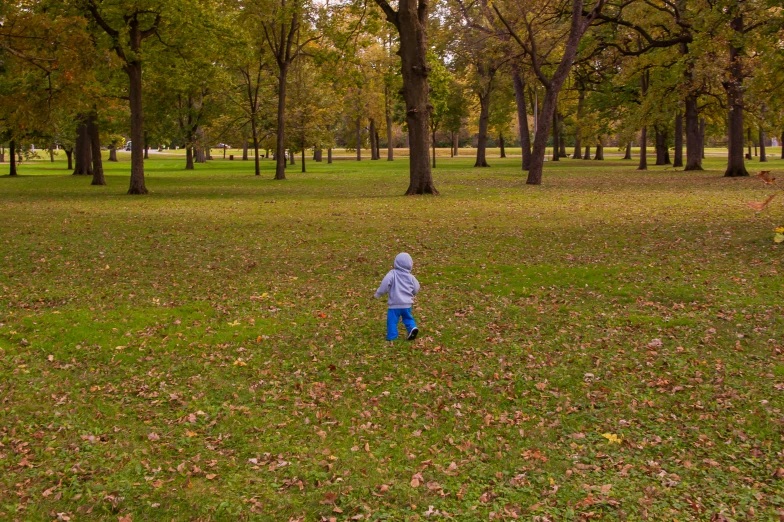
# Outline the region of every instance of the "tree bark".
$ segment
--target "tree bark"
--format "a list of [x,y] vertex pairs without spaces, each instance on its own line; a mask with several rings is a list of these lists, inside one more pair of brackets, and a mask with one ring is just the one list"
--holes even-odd
[[108,161],[113,162],[118,162],[116,146],[112,143],[109,147],[109,156]]
[[526,171],[530,169],[531,155],[531,150],[530,133],[528,125],[527,111],[525,97],[525,84],[518,64],[514,64],[512,68],[513,83],[514,87],[519,129],[520,133],[520,141],[522,152],[522,170]]
[[91,148],[92,164],[93,177],[91,185],[102,186],[106,184],[102,163],[99,130],[97,122],[96,123],[97,116],[95,112],[88,115],[87,126],[88,134]]
[[362,158],[361,151],[362,142],[361,129],[361,116],[358,116],[356,122],[356,134],[355,138],[356,142],[356,160],[360,162]]
[[331,148],[330,146],[327,150],[328,161],[327,162],[328,164],[332,164],[333,162],[332,146]]
[[50,157],[50,162],[54,163],[55,162],[54,151],[54,145],[50,144],[48,148],[48,150]]
[[243,140],[243,149],[242,160],[244,161],[248,161],[249,157],[248,153],[249,147],[248,140],[244,139],[246,140]]
[[11,140],[9,144],[10,165],[9,172],[9,176],[17,176],[18,174],[17,170],[16,155],[16,144],[14,140]]
[[690,171],[703,170],[702,163],[703,152],[702,139],[699,125],[699,118],[697,108],[697,96],[690,95],[685,98],[685,121],[686,143],[686,164],[683,170]]
[[591,149],[590,145],[586,145],[588,146],[585,146],[584,154],[582,159],[585,160],[590,160],[591,158]]
[[289,149],[289,164],[291,165],[295,165],[295,156],[293,150],[294,149]]
[[145,160],[149,159],[149,147],[148,134],[145,130],[144,135],[144,158]]
[[453,138],[454,157],[458,157],[459,155],[459,138],[460,130],[454,133]]
[[306,172],[306,166],[305,151],[305,147],[303,146],[301,153],[301,172],[304,173]]
[[[733,43],[729,44],[730,64],[729,69],[730,79],[723,84],[727,97],[727,104],[729,108],[728,121],[728,165],[724,177],[735,177],[748,176],[743,156],[743,110],[744,106],[743,91],[743,72],[740,58],[743,51]],[[740,36],[743,31],[743,17],[737,13],[730,23],[730,27]]]
[[595,155],[594,160],[598,160],[602,161],[604,160],[603,149],[603,144],[600,137],[599,139],[597,139],[596,151]]
[[640,143],[640,155],[639,162],[637,170],[641,170],[642,171],[647,170],[647,127],[643,126],[641,130]]
[[434,131],[433,130],[431,142],[432,144],[432,168],[436,168],[436,132]]
[[289,65],[287,62],[279,62],[278,100],[277,115],[276,157],[276,173],[274,179],[279,180],[286,180],[285,171],[287,160],[285,150],[285,113],[286,91],[286,81]]
[[655,139],[655,146],[656,160],[655,165],[663,165],[668,164],[667,157],[666,134],[657,126],[654,127]]
[[[145,183],[143,149],[144,142],[143,119],[142,90],[142,64],[137,58],[126,65],[125,70],[129,77],[129,90],[131,129],[131,178],[128,193],[135,195],[143,195],[148,193]],[[136,52],[140,50],[140,42]]]
[[479,126],[477,140],[477,146],[476,159],[474,167],[489,167],[486,158],[487,133],[489,118],[490,96],[489,90],[485,93],[478,93],[480,104],[480,111]]
[[632,143],[631,141],[627,143],[625,150],[624,160],[631,160],[632,158]]
[[0,146],[0,163],[6,162],[5,161],[5,148],[4,146]]
[[74,175],[92,175],[92,149],[89,131],[89,114],[81,114],[77,117],[79,122],[77,129],[77,133],[75,145],[75,164]]
[[186,145],[186,163],[185,170],[194,170],[194,156],[193,151],[194,147],[191,145]]
[[403,97],[406,107],[406,119],[410,144],[410,183],[405,195],[428,194],[439,194],[433,182],[429,158],[429,120],[431,109],[428,98],[429,91],[428,76],[430,69],[427,64],[427,53],[428,49],[426,32],[428,20],[428,3],[424,0],[399,0],[397,12],[385,0],[375,0],[384,11],[388,21],[395,25],[399,33],[400,47],[398,53],[401,58],[403,86]]
[[371,160],[378,160],[379,158],[378,154],[377,137],[375,122],[374,118],[370,118],[369,123],[369,132],[371,151]]
[[504,139],[502,133],[500,136],[499,134],[500,153],[500,157],[502,158],[506,158],[505,148],[505,144]]
[[389,87],[385,85],[385,118],[386,122],[387,144],[387,161],[393,161],[394,159],[393,134],[391,108],[390,110]]
[[67,160],[67,170],[73,170],[73,155],[74,149],[70,148],[65,148],[64,146],[64,150],[66,154]]
[[683,167],[683,116],[679,111],[675,117],[675,127],[674,148],[675,146],[673,167]]
[[317,147],[319,148],[314,149],[314,158],[313,158],[315,162],[322,162],[323,156],[322,147]]
[[558,150],[559,142],[559,127],[557,117],[557,112],[553,110],[552,117],[552,140],[553,144],[552,149],[552,155],[551,159],[555,162],[560,160],[560,155]]

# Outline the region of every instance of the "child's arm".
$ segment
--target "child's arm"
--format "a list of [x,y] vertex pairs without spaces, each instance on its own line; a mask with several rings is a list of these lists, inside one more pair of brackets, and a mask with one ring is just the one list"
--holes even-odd
[[391,286],[393,274],[392,270],[386,274],[386,275],[383,279],[379,287],[374,296],[375,298],[379,298],[386,294],[389,290]]
[[420,289],[420,284],[416,278],[412,276],[414,283],[414,289],[413,294],[416,295],[417,295]]

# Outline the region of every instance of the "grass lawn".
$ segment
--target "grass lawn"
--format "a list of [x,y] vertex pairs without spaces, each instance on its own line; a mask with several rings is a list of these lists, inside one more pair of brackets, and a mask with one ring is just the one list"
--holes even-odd
[[[265,160],[261,178],[252,176],[252,162],[216,160],[189,173],[181,170],[183,160],[154,156],[146,163],[149,197],[127,197],[129,163],[106,164],[108,187],[91,187],[89,178],[68,176],[63,163],[25,162],[18,178],[0,177],[0,520],[412,520],[434,518],[465,520],[778,520],[784,509],[784,358],[783,245],[773,244],[773,228],[784,225],[782,195],[759,215],[744,204],[777,192],[756,179],[722,179],[723,160],[708,158],[708,172],[688,173],[655,167],[639,174],[635,162],[566,160],[547,164],[543,187],[526,186],[516,159],[491,160],[492,169],[472,169],[473,158],[441,159],[434,175],[441,197],[405,198],[407,161],[310,163],[307,175],[293,167],[286,182],[271,181],[274,165]],[[416,342],[384,343],[386,303],[370,297],[400,251],[410,252],[422,289],[414,311],[422,333]]]

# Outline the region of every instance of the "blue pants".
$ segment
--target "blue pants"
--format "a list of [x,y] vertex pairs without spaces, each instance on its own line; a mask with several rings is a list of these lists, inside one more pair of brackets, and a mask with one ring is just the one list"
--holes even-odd
[[411,312],[411,308],[406,309],[388,309],[387,324],[387,341],[391,341],[398,338],[398,323],[401,318],[408,334],[412,329],[416,327],[415,321]]

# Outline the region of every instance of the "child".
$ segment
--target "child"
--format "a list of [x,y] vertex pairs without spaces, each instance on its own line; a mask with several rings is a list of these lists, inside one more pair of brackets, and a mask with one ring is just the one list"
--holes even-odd
[[413,265],[412,257],[406,253],[400,253],[395,258],[393,270],[389,271],[383,279],[374,297],[379,298],[388,293],[387,341],[394,341],[398,336],[397,325],[401,317],[407,331],[406,339],[412,341],[417,337],[419,331],[411,312],[414,297],[420,289],[420,285],[416,278],[410,273]]

